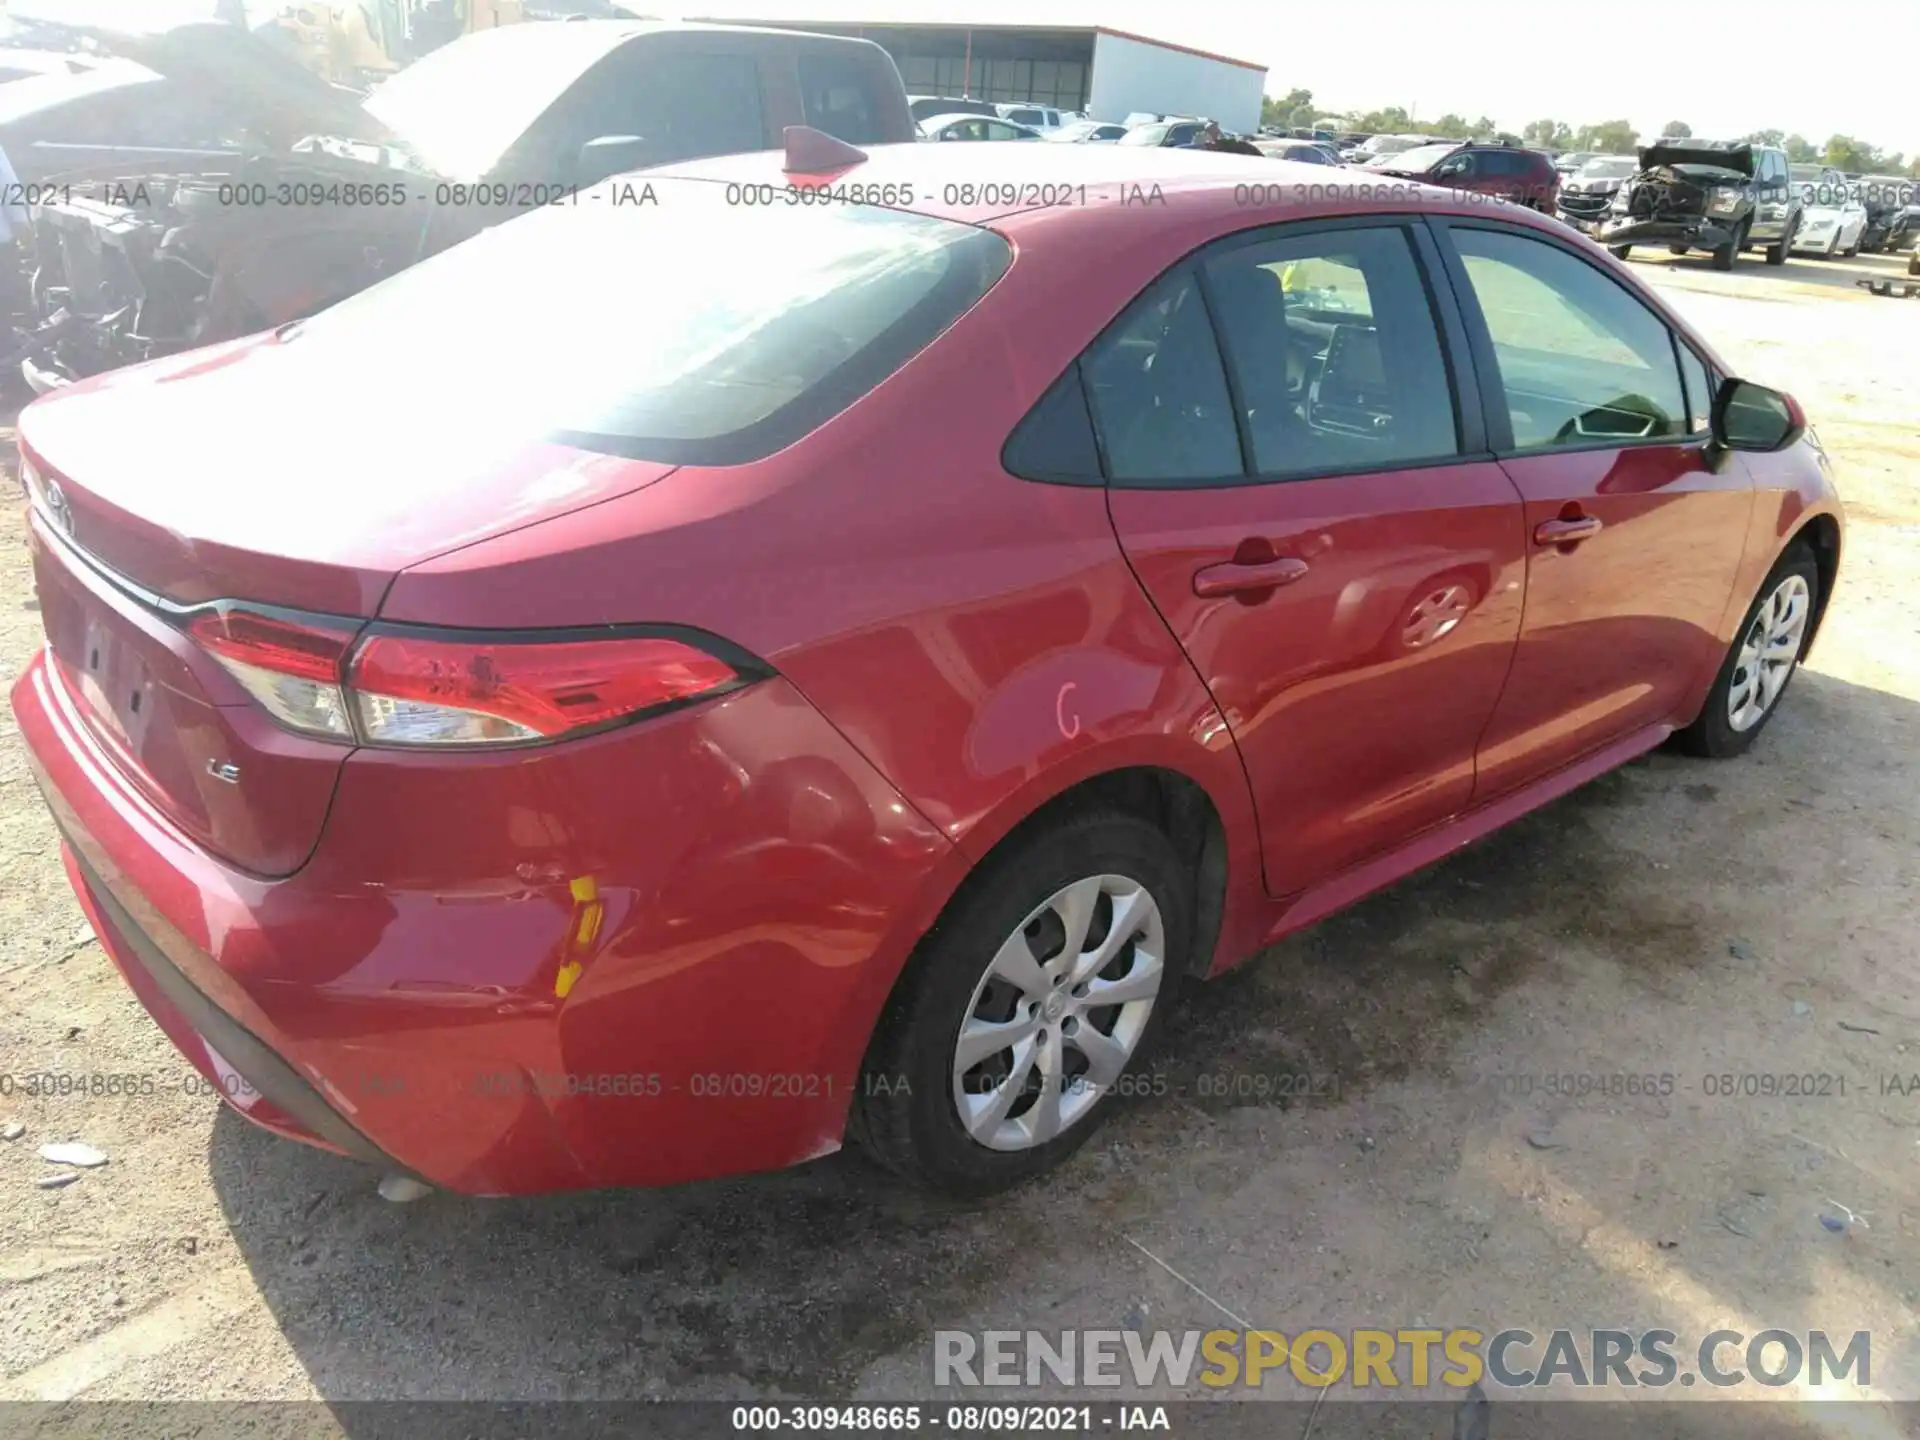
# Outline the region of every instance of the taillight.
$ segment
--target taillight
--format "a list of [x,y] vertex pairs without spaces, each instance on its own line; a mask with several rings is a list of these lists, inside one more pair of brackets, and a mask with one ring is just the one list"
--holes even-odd
[[371,625],[361,635],[360,623],[224,604],[194,614],[186,629],[278,722],[303,733],[372,745],[419,747],[474,747],[538,743],[613,725],[657,709],[735,688],[751,677],[689,636],[614,630],[506,635]]
[[437,638],[375,631],[354,654],[349,683],[363,735],[375,744],[463,746],[538,741],[595,728],[735,684],[742,677],[728,662],[677,639],[649,636],[534,641]]
[[199,612],[188,622],[187,631],[276,719],[289,728],[311,734],[346,739],[354,736],[341,678],[345,658],[355,630],[256,610],[224,606]]

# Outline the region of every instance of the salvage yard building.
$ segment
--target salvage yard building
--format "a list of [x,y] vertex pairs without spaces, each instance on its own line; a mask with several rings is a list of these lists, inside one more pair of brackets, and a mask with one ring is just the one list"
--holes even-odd
[[1097,120],[1120,122],[1136,112],[1206,116],[1230,131],[1250,132],[1258,127],[1267,67],[1109,28],[1008,25],[974,27],[961,22],[864,24],[841,21],[769,20],[729,15],[704,17],[725,23],[764,25],[860,37],[877,43],[891,55],[910,94],[1036,104],[1083,112]]

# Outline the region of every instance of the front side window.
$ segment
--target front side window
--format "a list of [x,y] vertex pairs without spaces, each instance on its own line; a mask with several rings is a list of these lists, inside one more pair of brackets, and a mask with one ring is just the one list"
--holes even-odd
[[1348,469],[1388,469],[1455,456],[1458,451],[1453,395],[1432,314],[1407,235],[1398,226],[1321,232],[1235,248],[1209,259],[1205,266],[1257,473],[1277,478]]
[[1693,434],[1706,434],[1710,429],[1714,389],[1709,370],[1685,342],[1675,340],[1688,404],[1688,431]]
[[1687,411],[1668,327],[1651,310],[1594,267],[1551,244],[1507,232],[1457,226],[1451,231],[1490,333],[1516,449],[1524,451],[1686,435]]
[[1105,448],[1110,479],[1117,484],[1209,484],[1241,477],[1242,459],[1222,363],[1203,297],[1192,272],[1184,268],[1160,279],[1090,347],[1081,364],[1088,401]]

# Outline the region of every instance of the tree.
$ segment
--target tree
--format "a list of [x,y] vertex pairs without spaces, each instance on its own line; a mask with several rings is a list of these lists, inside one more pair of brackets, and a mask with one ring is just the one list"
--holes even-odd
[[1566,124],[1549,119],[1531,121],[1523,130],[1523,137],[1528,143],[1549,149],[1565,150],[1575,147],[1573,130]]
[[1668,121],[1659,134],[1664,138],[1692,138],[1693,134],[1690,126],[1685,121]]
[[1752,132],[1741,138],[1750,145],[1768,147],[1781,147],[1785,139],[1785,133],[1778,129],[1763,129]]
[[1633,153],[1638,147],[1638,133],[1627,120],[1611,120],[1600,124],[1583,127],[1578,133],[1573,149],[1609,153]]
[[1797,134],[1786,136],[1783,144],[1791,163],[1812,163],[1820,160],[1820,154],[1805,138]]

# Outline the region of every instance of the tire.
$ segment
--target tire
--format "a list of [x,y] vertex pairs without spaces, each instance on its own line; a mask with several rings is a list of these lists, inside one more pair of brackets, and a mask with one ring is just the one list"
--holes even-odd
[[1857,238],[1853,243],[1846,248],[1842,253],[1843,258],[1853,258],[1858,256],[1861,250],[1861,246],[1860,242]]
[[1744,247],[1748,228],[1743,222],[1731,237],[1723,244],[1711,252],[1713,268],[1720,271],[1729,271],[1733,269],[1736,256]]
[[1609,246],[1609,253],[1618,260],[1625,261],[1630,257],[1633,248],[1632,244]]
[[[1729,758],[1745,753],[1775,714],[1805,651],[1820,600],[1820,581],[1812,550],[1798,541],[1786,551],[1761,586],[1758,595],[1744,617],[1700,713],[1693,723],[1673,736],[1672,744],[1682,752],[1705,758]],[[1784,627],[1785,614],[1771,609],[1778,597],[1790,604],[1797,598],[1799,609],[1791,660],[1766,672],[1777,677],[1756,716],[1735,724],[1736,699],[1745,688],[1740,679],[1748,669],[1742,652],[1756,632],[1779,634]]]
[[1781,266],[1786,263],[1791,247],[1794,232],[1797,226],[1789,225],[1777,242],[1766,249],[1764,253],[1765,263],[1771,266]]
[[1691,246],[1684,244],[1672,244],[1668,246],[1669,253],[1676,256],[1686,256],[1690,251]]
[[[956,1198],[987,1196],[1036,1177],[1072,1154],[1124,1098],[1160,1038],[1187,971],[1193,911],[1192,881],[1165,835],[1137,816],[1104,807],[1059,820],[987,859],[929,932],[890,998],[866,1058],[848,1133],[879,1164],[912,1182]],[[1097,884],[1088,918],[1086,957],[1097,957],[1113,939],[1116,913],[1144,918],[1090,983],[1138,983],[1158,948],[1158,986],[1143,1014],[1117,1004],[1074,1013],[1084,986],[1057,977],[1052,967],[1065,959],[1062,896]],[[1028,1043],[1024,1061],[1017,1047],[979,1050],[986,1059],[956,1076],[962,1030],[969,1025],[1005,1024]],[[1070,1037],[1094,1032],[1132,1042],[1115,1070],[1092,1082],[1088,1054]],[[1034,1083],[1036,1050],[1069,1082],[1050,1092]],[[1035,965],[1025,988],[1001,978],[1000,956],[1020,972],[1022,954]],[[979,1107],[973,1134],[961,1117],[962,1090]],[[993,1114],[1015,1069],[1029,1079]],[[1047,1139],[1044,1115],[1049,1092],[1057,1107],[1058,1129]],[[1035,1006],[1056,1006],[1052,1020]]]

